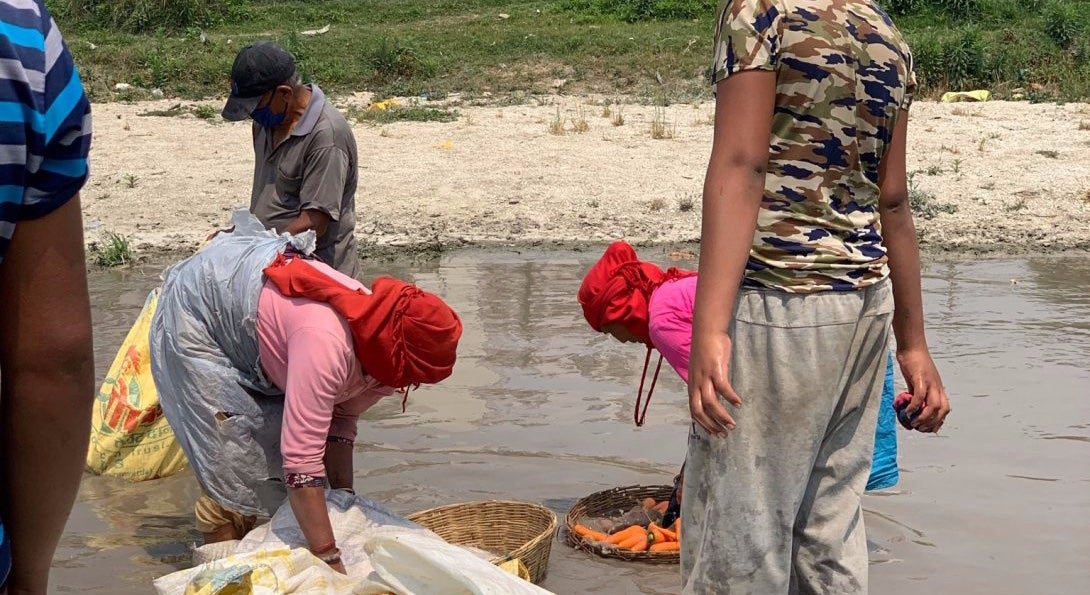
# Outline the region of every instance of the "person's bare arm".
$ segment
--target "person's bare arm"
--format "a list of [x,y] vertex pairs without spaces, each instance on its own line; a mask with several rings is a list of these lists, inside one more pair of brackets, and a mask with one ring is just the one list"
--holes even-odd
[[[311,550],[322,549],[324,545],[334,543],[334,536],[326,504],[325,489],[321,487],[288,488],[289,503]],[[346,572],[342,562],[329,565],[335,570],[342,573]]]
[[889,148],[880,165],[879,175],[880,193],[879,207],[883,239],[887,252],[895,304],[893,327],[897,342],[897,358],[913,398],[907,410],[910,414],[920,410],[914,421],[914,428],[925,433],[937,431],[950,411],[949,402],[938,371],[929,352],[924,329],[919,253],[916,232],[910,207],[906,167],[908,116],[907,111],[899,116]]
[[766,70],[750,70],[735,74],[718,83],[713,147],[704,185],[699,276],[694,311],[692,348],[690,356],[688,391],[692,419],[711,433],[718,436],[735,427],[735,422],[720,400],[719,395],[737,407],[743,402],[730,385],[728,372],[731,350],[728,329],[755,231],[757,218],[764,191],[766,169],[769,156],[769,141],[775,100],[776,74]]
[[330,489],[353,489],[353,445],[341,442],[327,442],[323,462],[325,467]]
[[90,308],[85,263],[79,195],[44,217],[19,223],[0,271],[0,407],[2,413],[3,485],[2,519],[11,538],[13,566],[8,585],[10,593],[45,593],[51,561],[74,502],[85,463],[94,395],[94,370]]
[[289,223],[284,232],[295,235],[310,230],[314,230],[317,237],[320,238],[325,234],[329,224],[332,220],[330,216],[324,212],[316,209],[304,209],[296,219]]

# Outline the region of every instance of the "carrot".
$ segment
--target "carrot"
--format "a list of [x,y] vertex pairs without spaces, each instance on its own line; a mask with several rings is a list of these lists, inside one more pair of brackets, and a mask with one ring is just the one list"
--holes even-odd
[[680,551],[680,542],[672,541],[668,542],[657,543],[650,546],[650,551]]
[[669,502],[664,500],[665,501],[660,502],[651,508],[660,513],[665,514],[666,511],[669,505]]
[[616,545],[639,534],[639,533],[643,532],[643,528],[637,525],[632,526],[611,535],[609,535],[605,541],[608,543]]
[[677,534],[673,531],[666,529],[659,528],[665,538],[664,541],[679,541]]
[[649,541],[646,533],[634,546],[630,548],[632,551],[636,551],[638,552],[643,551],[647,551]]
[[604,541],[608,538],[607,534],[589,529],[585,526],[577,524],[574,528],[574,531],[579,535],[586,539],[597,541]]
[[646,543],[646,537],[638,535],[625,540],[619,544],[618,543],[618,548],[631,550],[638,544],[642,542]]
[[648,526],[648,530],[650,531],[654,538],[652,541],[653,545],[667,541],[667,538],[664,532],[659,526],[654,523],[650,523]]
[[642,500],[642,506],[645,510],[650,509],[656,506],[656,501],[652,497],[647,497]]
[[573,528],[576,534],[589,539],[594,539],[595,542],[604,542],[608,536],[600,531],[595,531],[589,527],[584,525],[577,525]]

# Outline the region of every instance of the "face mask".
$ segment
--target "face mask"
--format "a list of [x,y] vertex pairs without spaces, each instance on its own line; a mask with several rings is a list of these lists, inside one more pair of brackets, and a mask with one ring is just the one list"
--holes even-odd
[[285,120],[287,113],[287,108],[282,112],[278,114],[272,112],[270,108],[271,104],[255,109],[249,116],[260,126],[266,129],[274,128],[279,125]]

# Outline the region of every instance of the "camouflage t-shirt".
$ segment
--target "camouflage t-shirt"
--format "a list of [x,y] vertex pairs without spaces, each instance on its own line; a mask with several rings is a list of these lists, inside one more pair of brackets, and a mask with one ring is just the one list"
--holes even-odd
[[801,293],[829,290],[855,290],[880,282],[888,273],[878,214],[879,164],[885,154],[898,117],[908,109],[916,86],[909,48],[889,17],[871,0],[726,0],[720,9],[716,33],[712,85],[742,70],[762,69],[776,72],[777,90],[765,190],[744,284]]

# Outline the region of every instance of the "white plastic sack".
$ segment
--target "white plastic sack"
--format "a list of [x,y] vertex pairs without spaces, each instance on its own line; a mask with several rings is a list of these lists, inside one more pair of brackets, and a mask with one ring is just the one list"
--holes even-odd
[[234,555],[187,570],[174,573],[156,580],[154,585],[158,593],[176,595],[323,595],[376,595],[390,591],[384,586],[364,579],[354,578],[339,574],[305,549],[281,547]]
[[[465,548],[448,544],[431,531],[386,510],[375,502],[341,490],[327,491],[327,508],[344,564],[352,583],[337,592],[365,594],[390,592],[400,595],[542,595],[547,591],[504,571]],[[269,523],[255,528],[238,544],[230,558],[209,563],[161,578],[155,583],[160,595],[185,595],[188,582],[206,568],[223,569],[225,561],[244,564],[253,563],[245,557],[289,548],[305,552],[306,542],[290,506],[281,506]],[[197,549],[196,557],[209,558],[213,545]],[[297,591],[291,593],[326,593],[322,590]],[[282,582],[288,578],[277,577]]]

